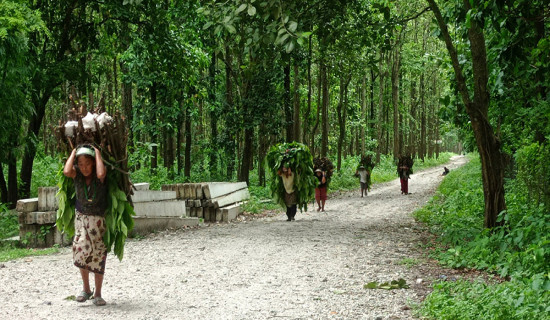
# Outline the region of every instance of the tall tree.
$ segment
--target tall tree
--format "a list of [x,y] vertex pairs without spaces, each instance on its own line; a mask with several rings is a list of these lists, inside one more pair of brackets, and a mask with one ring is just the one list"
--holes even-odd
[[[483,24],[482,18],[470,16],[469,26],[466,25],[470,45],[473,74],[473,97],[470,96],[470,91],[459,60],[458,54],[445,21],[439,7],[434,0],[427,0],[435,16],[451,59],[456,78],[458,89],[472,124],[473,131],[482,162],[482,175],[485,204],[485,214],[484,225],[488,228],[492,228],[502,224],[504,220],[498,221],[497,216],[506,210],[506,205],[504,195],[504,156],[500,147],[500,139],[496,136],[490,123],[488,114],[490,99],[488,88],[488,73],[487,56]],[[469,0],[464,0],[463,4],[466,11],[471,12],[472,8]],[[473,1],[474,5],[479,5],[479,1]]]

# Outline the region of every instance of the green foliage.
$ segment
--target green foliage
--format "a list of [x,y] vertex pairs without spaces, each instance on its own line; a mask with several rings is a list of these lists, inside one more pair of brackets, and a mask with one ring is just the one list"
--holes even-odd
[[549,160],[550,158],[550,145],[546,144],[533,143],[523,147],[517,151],[515,158],[518,170],[517,177],[518,182],[517,185],[522,190],[529,196],[529,200],[533,200],[537,204],[543,204],[548,208],[550,208],[550,188],[548,184],[550,180]]
[[75,232],[74,226],[75,216],[75,205],[76,197],[73,179],[66,177],[63,173],[63,168],[61,165],[58,174],[59,181],[57,185],[59,189],[56,196],[58,200],[58,207],[56,221],[56,225],[58,230],[67,234],[68,237],[73,237]]
[[[508,283],[487,285],[482,283],[459,282],[451,284],[447,283],[436,285],[434,293],[427,298],[422,311],[437,319],[539,319],[548,312],[544,297],[547,301],[550,288],[550,274],[547,269],[550,264],[550,222],[548,218],[548,209],[542,205],[534,206],[521,191],[515,188],[515,181],[510,181],[507,186],[507,212],[498,218],[505,219],[505,226],[491,231],[483,228],[483,193],[481,183],[479,156],[471,158],[470,163],[446,176],[433,200],[424,208],[415,213],[416,218],[426,223],[432,232],[436,234],[441,247],[433,253],[442,264],[455,268],[473,268],[486,270],[511,279]],[[452,318],[465,310],[469,310],[464,315]],[[492,316],[495,311],[498,316]]]
[[34,249],[18,248],[15,244],[5,243],[0,243],[0,262],[3,262],[25,257],[31,256],[35,256],[46,255],[59,252],[59,248],[55,247],[43,249]]
[[[117,182],[120,178],[121,173],[115,170],[109,170],[107,174],[106,181],[108,185],[107,208],[105,218],[106,230],[103,239],[108,252],[112,250],[119,260],[123,260],[124,244],[126,239],[134,226],[133,216],[135,215],[134,211],[127,199],[126,195],[118,186]],[[73,179],[64,176],[61,168],[59,175],[59,190],[57,195],[59,207],[57,213],[57,218],[56,223],[58,230],[65,233],[71,238],[75,232],[74,226],[75,214],[75,202],[76,198]]]
[[105,217],[105,222],[107,229],[103,237],[108,253],[113,247],[113,251],[120,261],[123,259],[124,247],[125,241],[134,226],[133,216],[135,215],[133,208],[130,204],[125,193],[118,187],[118,181],[122,178],[119,176],[123,173],[114,170],[110,170],[107,175],[108,191],[108,195],[107,199],[108,203],[108,208]]
[[265,210],[273,210],[279,208],[279,205],[274,202],[270,195],[269,189],[267,188],[255,186],[249,186],[249,190],[251,197],[246,203],[242,205],[243,211],[251,213],[256,214],[260,213]]
[[535,319],[546,320],[550,319],[550,307],[548,303],[550,296],[550,291],[534,290],[530,284],[520,281],[514,281],[497,284],[487,284],[481,281],[471,281],[459,280],[455,282],[440,282],[434,285],[434,290],[423,302],[422,309],[418,311],[418,315],[431,319],[446,320],[476,319],[483,320],[498,320],[502,319],[513,320],[528,320]]
[[282,180],[278,174],[279,170],[284,166],[288,166],[292,171],[294,175],[294,184],[297,200],[297,205],[300,210],[307,210],[307,204],[313,198],[317,181],[313,174],[313,159],[308,147],[300,143],[294,142],[290,143],[281,143],[271,147],[266,157],[266,162],[267,166],[271,171],[270,188],[272,197],[284,208],[286,208],[284,200],[285,191]]
[[379,283],[374,281],[375,282],[370,282],[364,285],[364,289],[382,289],[386,290],[401,289],[407,289],[410,287],[409,286],[404,279],[401,278],[397,280],[393,280],[390,282]]
[[17,215],[8,210],[7,204],[0,203],[0,240],[5,238],[9,238],[17,235],[19,231],[19,227]]
[[60,165],[63,161],[61,159],[49,156],[44,155],[39,152],[37,156],[34,161],[33,167],[31,189],[31,197],[37,197],[38,193],[38,187],[51,186],[57,185],[58,181],[59,181],[58,176]]

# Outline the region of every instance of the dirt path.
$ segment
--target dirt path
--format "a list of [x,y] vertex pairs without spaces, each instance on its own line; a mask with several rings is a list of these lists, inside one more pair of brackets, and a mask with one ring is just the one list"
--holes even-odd
[[[421,236],[410,213],[427,202],[441,180],[442,166],[413,174],[409,183],[410,196],[400,195],[398,180],[375,186],[366,199],[358,197],[359,191],[341,194],[327,201],[328,211],[298,213],[296,222],[286,222],[284,213],[244,222],[209,226],[197,229],[161,232],[142,239],[127,241],[124,261],[120,262],[112,255],[108,256],[103,295],[109,304],[104,307],[96,307],[90,301],[82,304],[64,299],[81,291],[78,270],[72,265],[70,249],[65,248],[58,254],[7,262],[0,270],[0,319],[174,319],[412,319],[409,306],[425,294],[430,275],[425,274],[425,260],[418,249]],[[404,278],[411,288],[399,290],[365,290],[362,285],[372,281],[384,282]],[[454,157],[448,166],[451,170],[465,163],[465,157]]]

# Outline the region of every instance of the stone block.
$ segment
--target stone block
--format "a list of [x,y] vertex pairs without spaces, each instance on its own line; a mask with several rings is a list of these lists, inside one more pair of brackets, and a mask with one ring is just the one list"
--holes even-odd
[[236,219],[239,214],[242,213],[242,209],[240,205],[238,204],[237,204],[229,206],[218,209],[222,211],[222,221],[224,222],[228,222],[233,220]]
[[16,211],[21,212],[30,212],[37,211],[38,209],[38,198],[32,198],[28,199],[22,199],[17,201],[16,210]]
[[38,211],[44,211],[57,210],[58,206],[57,200],[55,196],[58,190],[58,187],[38,187]]
[[133,185],[136,191],[145,191],[149,190],[150,186],[150,184],[148,183],[138,183]]
[[136,212],[136,216],[147,217],[180,217],[186,215],[186,208],[185,201],[175,200],[167,200],[169,201],[140,202],[134,203],[134,211]]
[[196,198],[197,199],[202,199],[204,195],[203,194],[202,184],[195,184]]
[[210,199],[220,197],[234,192],[242,189],[247,188],[246,182],[238,182],[234,183],[230,182],[214,182],[210,183],[206,183],[203,187],[203,191],[205,199]]
[[250,194],[247,188],[246,189],[242,189],[232,193],[217,198],[211,199],[212,204],[210,205],[216,208],[222,207],[239,202],[241,202],[250,198]]
[[36,221],[35,223],[39,225],[52,224],[56,222],[56,212],[54,211],[50,211],[46,212],[32,212],[36,214]]
[[134,203],[139,202],[160,201],[169,200],[175,200],[177,199],[176,195],[176,191],[157,191],[150,190],[146,191],[135,191],[133,197],[132,195],[132,200]]

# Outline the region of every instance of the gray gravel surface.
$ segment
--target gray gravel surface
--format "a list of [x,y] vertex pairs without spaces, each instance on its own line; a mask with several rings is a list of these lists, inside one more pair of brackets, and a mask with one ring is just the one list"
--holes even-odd
[[[297,220],[289,223],[281,210],[261,217],[241,216],[240,221],[228,224],[213,224],[194,229],[171,230],[152,234],[142,239],[130,239],[125,246],[125,258],[121,263],[112,255],[108,256],[103,293],[108,305],[98,308],[90,302],[78,303],[69,299],[81,291],[81,281],[77,268],[72,265],[70,248],[63,248],[60,253],[48,256],[27,258],[6,262],[0,270],[0,319],[300,319],[413,319],[411,308],[423,298],[428,291],[429,279],[434,277],[432,265],[419,248],[423,235],[410,213],[427,202],[442,179],[442,166],[413,174],[409,183],[410,196],[400,195],[398,180],[375,186],[366,198],[361,198],[359,189],[352,192],[332,194],[326,204],[327,212],[310,211],[297,214]],[[364,289],[363,285],[374,280],[380,283],[404,278],[411,288],[394,290]],[[447,165],[451,170],[466,162],[466,158],[457,156]]]

